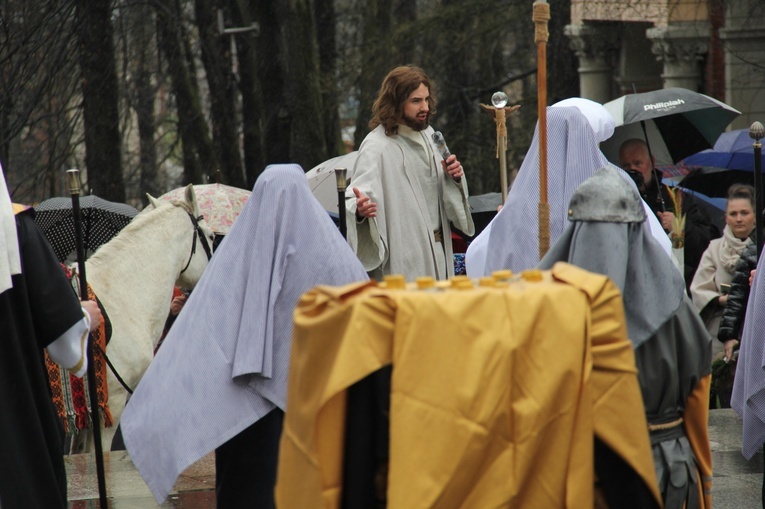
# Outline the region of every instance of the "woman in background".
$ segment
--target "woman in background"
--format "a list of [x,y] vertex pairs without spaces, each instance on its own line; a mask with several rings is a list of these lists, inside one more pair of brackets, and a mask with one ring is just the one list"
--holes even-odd
[[[754,190],[751,186],[742,184],[733,184],[728,191],[725,220],[726,224],[721,238],[712,240],[703,255],[690,286],[691,297],[712,337],[718,337],[721,319],[729,298],[728,294],[735,271],[736,264],[745,248],[751,241],[750,236],[755,226],[754,199]],[[722,350],[722,343],[714,342],[714,355]]]

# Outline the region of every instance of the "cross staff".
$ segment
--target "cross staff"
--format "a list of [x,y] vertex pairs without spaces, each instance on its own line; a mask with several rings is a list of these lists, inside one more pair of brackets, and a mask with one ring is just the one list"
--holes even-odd
[[506,106],[507,96],[501,92],[497,92],[492,97],[492,106],[481,103],[480,107],[494,117],[496,125],[497,135],[497,154],[500,164],[500,181],[502,196],[502,203],[506,202],[508,189],[506,161],[507,139],[506,116],[520,109],[520,105],[510,106]]

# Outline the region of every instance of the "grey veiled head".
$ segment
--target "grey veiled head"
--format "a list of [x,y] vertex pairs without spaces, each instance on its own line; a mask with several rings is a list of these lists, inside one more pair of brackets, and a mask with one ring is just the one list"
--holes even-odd
[[640,223],[644,221],[646,216],[638,194],[613,167],[604,167],[599,169],[576,189],[569,204],[568,217],[570,221],[584,221],[622,223]]

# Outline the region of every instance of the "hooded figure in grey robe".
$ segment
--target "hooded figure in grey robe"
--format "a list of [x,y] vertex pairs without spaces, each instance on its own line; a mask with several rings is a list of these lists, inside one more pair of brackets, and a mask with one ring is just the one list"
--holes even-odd
[[366,272],[326,212],[311,193],[303,171],[298,165],[269,166],[258,179],[246,206],[217,250],[127,406],[121,422],[125,444],[137,468],[159,503],[166,499],[179,475],[189,466],[226,442],[275,409],[285,410],[294,307],[302,294],[317,285],[342,285],[367,279]]
[[[701,379],[711,373],[711,338],[691,301],[685,293],[685,285],[681,274],[650,233],[639,194],[612,166],[598,170],[574,192],[568,210],[570,224],[539,264],[540,269],[550,269],[557,261],[565,261],[587,270],[608,276],[622,291],[628,334],[634,346],[639,379],[649,426],[658,479],[666,508],[699,507],[699,473],[695,465],[697,461],[680,419],[696,419],[686,414],[686,403]],[[702,425],[706,430],[706,414]],[[705,447],[709,452],[708,438]]]

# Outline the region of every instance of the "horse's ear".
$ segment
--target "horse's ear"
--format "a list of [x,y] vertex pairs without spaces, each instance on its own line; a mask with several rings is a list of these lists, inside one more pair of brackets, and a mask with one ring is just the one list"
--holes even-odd
[[185,190],[185,199],[189,204],[193,210],[193,214],[196,218],[201,215],[198,205],[194,189],[193,184],[188,184]]
[[155,198],[149,194],[147,193],[146,195],[149,201],[150,205],[151,205],[155,208],[157,208],[160,206],[160,202]]

